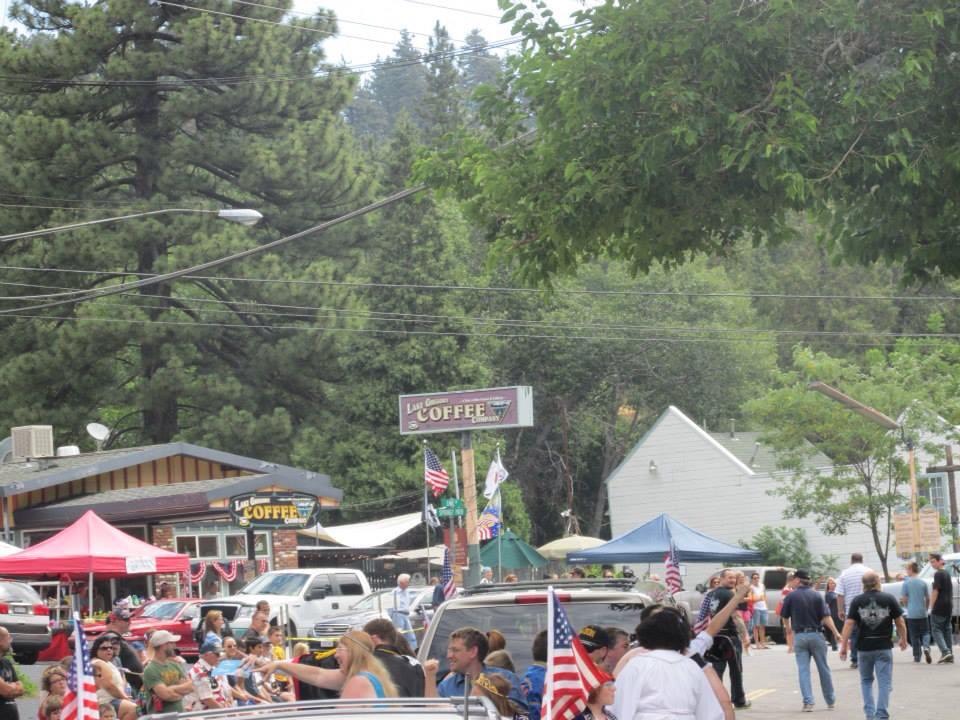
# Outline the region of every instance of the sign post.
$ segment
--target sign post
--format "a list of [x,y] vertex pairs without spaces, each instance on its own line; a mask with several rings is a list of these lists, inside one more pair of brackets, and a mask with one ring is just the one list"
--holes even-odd
[[472,430],[520,428],[533,426],[533,394],[530,386],[507,387],[399,396],[400,434],[409,435],[455,432],[461,432],[461,463],[467,539],[468,571],[467,584],[474,585],[480,582],[479,538],[477,531],[477,508],[475,462],[472,444]]

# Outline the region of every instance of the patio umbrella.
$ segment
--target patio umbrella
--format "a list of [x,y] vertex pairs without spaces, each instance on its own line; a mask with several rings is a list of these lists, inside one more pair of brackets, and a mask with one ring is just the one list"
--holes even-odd
[[550,542],[538,548],[540,554],[549,560],[556,560],[565,561],[568,552],[572,552],[590,549],[601,545],[608,541],[597,538],[579,535],[572,535],[567,537],[561,538]]
[[517,536],[517,535],[507,528],[501,535],[485,544],[480,551],[481,562],[486,566],[513,569],[528,569],[544,567],[548,561],[534,548]]

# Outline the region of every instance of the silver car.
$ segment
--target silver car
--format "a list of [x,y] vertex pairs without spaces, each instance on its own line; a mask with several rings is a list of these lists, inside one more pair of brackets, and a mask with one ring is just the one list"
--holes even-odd
[[[953,617],[960,617],[960,553],[943,553],[944,569],[951,577],[953,589]],[[902,595],[902,580],[882,584],[882,590],[891,594],[900,599]],[[918,577],[926,582],[929,588],[931,586],[936,569],[928,563],[921,570]]]
[[36,662],[38,653],[50,644],[51,638],[49,610],[46,604],[32,587],[20,582],[4,580],[0,582],[0,624],[11,633],[13,649],[16,659],[22,664],[32,664]]

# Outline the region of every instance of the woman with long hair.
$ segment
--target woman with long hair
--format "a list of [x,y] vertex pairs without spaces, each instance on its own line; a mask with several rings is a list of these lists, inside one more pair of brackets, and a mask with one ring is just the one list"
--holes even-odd
[[362,631],[350,631],[340,638],[335,653],[339,668],[335,670],[286,661],[275,661],[263,665],[260,670],[265,676],[277,671],[294,677],[300,681],[330,690],[340,690],[340,698],[351,699],[397,697],[397,690],[387,670],[374,655],[374,644],[369,634]]
[[220,610],[209,610],[204,617],[203,630],[203,638],[201,644],[208,642],[214,641],[222,643],[223,639],[223,630],[226,622]]

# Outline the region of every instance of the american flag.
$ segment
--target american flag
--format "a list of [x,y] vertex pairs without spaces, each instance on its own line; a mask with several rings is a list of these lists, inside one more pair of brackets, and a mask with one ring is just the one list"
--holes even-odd
[[74,614],[74,661],[70,664],[67,681],[67,690],[63,698],[63,703],[61,715],[61,720],[82,720],[99,717],[99,708],[96,696],[96,689],[90,657],[79,616]]
[[665,581],[668,589],[671,594],[676,594],[682,590],[682,583],[679,565],[679,557],[675,545],[671,542],[669,549],[664,559],[665,569]]
[[712,591],[708,591],[703,597],[701,603],[697,619],[692,630],[696,633],[700,633],[707,629],[711,618],[710,609],[712,602]]
[[425,481],[435,497],[443,493],[449,485],[449,476],[446,470],[442,466],[438,458],[432,450],[428,447],[424,446],[424,471]]
[[501,499],[499,489],[489,501],[478,520],[477,528],[479,540],[489,540],[498,536],[502,525],[501,516]]
[[589,693],[610,678],[595,665],[573,629],[565,612],[558,602],[554,591],[551,587],[548,591],[548,654],[541,715],[542,720],[571,720],[586,709],[586,704]]
[[449,548],[445,548],[443,568],[440,579],[443,587],[444,598],[449,599],[455,595],[456,589]]

